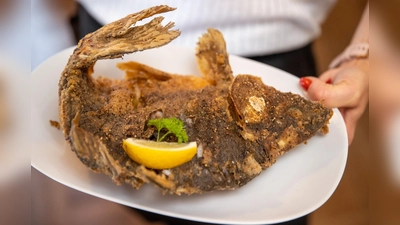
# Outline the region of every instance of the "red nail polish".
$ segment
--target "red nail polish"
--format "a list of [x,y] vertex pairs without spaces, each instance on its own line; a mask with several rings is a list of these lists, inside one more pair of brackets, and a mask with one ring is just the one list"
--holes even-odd
[[328,79],[330,80],[326,81],[327,84],[331,84],[332,83],[332,79]]
[[307,91],[312,82],[310,79],[306,78],[301,78],[299,82],[303,89],[305,89]]

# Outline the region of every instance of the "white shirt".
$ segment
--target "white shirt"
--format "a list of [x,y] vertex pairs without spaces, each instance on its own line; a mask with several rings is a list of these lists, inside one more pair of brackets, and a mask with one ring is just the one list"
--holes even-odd
[[312,42],[320,33],[320,26],[336,0],[199,0],[195,1],[181,0],[148,0],[144,1],[124,0],[78,0],[84,7],[99,23],[106,24],[130,14],[155,5],[165,4],[177,8],[177,10],[163,14],[165,21],[174,21],[182,35],[170,44],[182,45],[194,48],[199,37],[210,27],[218,29],[222,32],[226,40],[229,53],[244,56],[250,56],[263,55],[287,51],[302,47]]
[[[170,44],[177,45],[182,45],[194,48],[198,39],[208,28],[212,27],[220,30],[226,39],[228,51],[231,54],[246,56],[264,55],[293,50],[306,45],[314,40],[320,33],[320,27],[336,0],[191,0],[78,0],[93,17],[102,24],[106,24],[130,14],[155,5],[166,4],[178,9],[161,15],[165,16],[165,22],[172,21],[176,22],[176,27],[182,31],[181,35]],[[73,2],[66,0],[53,1],[41,0],[31,0],[32,12],[31,28],[32,40],[31,62],[33,69],[46,59],[64,48],[74,45],[72,30],[68,21],[74,10]]]

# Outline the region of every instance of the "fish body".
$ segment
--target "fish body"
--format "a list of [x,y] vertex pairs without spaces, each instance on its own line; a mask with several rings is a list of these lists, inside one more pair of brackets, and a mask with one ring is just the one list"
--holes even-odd
[[[109,175],[116,184],[127,183],[138,189],[145,183],[151,183],[161,188],[164,193],[179,194],[203,193],[218,190],[234,190],[246,184],[274,163],[278,157],[294,147],[308,140],[319,131],[325,131],[333,110],[328,109],[320,102],[311,102],[296,94],[279,92],[274,88],[263,84],[260,78],[250,75],[233,76],[223,36],[218,30],[210,29],[199,40],[196,51],[196,58],[203,77],[177,75],[168,73],[134,62],[121,63],[117,66],[127,73],[123,80],[112,80],[104,77],[95,79],[91,76],[95,62],[101,59],[117,58],[125,54],[161,46],[170,42],[179,35],[179,31],[172,30],[173,23],[161,26],[162,17],[157,17],[145,25],[133,26],[137,21],[159,13],[175,10],[167,6],[156,6],[128,16],[105,26],[83,38],[71,56],[61,76],[59,84],[59,114],[60,124],[66,139],[77,156],[92,171]],[[183,121],[190,141],[196,141],[202,152],[183,165],[169,169],[168,173],[147,168],[130,159],[121,146],[125,138],[154,139],[157,129],[147,126],[149,119],[175,117]],[[173,137],[169,137],[169,141],[174,141]]]

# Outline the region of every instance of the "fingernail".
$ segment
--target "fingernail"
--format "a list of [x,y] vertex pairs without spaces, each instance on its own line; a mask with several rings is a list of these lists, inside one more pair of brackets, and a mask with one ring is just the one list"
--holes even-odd
[[326,81],[327,84],[331,84],[332,83],[332,79],[328,79],[330,80]]
[[305,89],[307,91],[312,82],[310,79],[306,78],[301,78],[299,82],[303,89]]

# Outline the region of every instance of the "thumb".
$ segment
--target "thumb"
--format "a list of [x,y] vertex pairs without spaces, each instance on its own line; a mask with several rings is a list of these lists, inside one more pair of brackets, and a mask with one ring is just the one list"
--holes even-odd
[[307,93],[309,98],[314,101],[319,101],[323,100],[325,106],[329,108],[335,108],[349,106],[350,102],[351,104],[352,96],[351,89],[346,81],[342,81],[338,83],[334,84],[330,84],[326,83],[319,78],[311,77],[305,77],[300,79],[300,84]]

